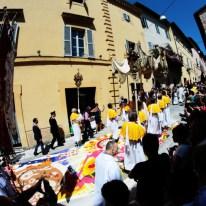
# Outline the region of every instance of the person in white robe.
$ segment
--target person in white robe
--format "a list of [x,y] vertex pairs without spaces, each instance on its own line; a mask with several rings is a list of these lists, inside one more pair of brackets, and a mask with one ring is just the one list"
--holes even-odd
[[183,103],[184,101],[185,95],[184,91],[184,87],[182,85],[178,88],[178,92],[176,93],[178,93],[178,97],[179,103]]
[[159,106],[155,101],[153,98],[151,101],[151,103],[148,107],[149,115],[147,131],[147,133],[159,135],[162,133],[161,122],[162,121],[161,118],[161,114],[160,116],[161,110]]
[[177,105],[179,102],[178,98],[177,89],[174,89],[173,94],[173,105]]
[[112,180],[122,180],[121,172],[118,164],[115,160],[114,155],[117,153],[118,147],[117,143],[114,141],[110,141],[106,144],[106,148],[104,152],[100,153],[95,162],[95,187],[94,198],[94,202],[93,206],[103,206],[105,205],[104,200],[103,196],[102,198],[101,190],[104,184]]
[[107,126],[109,130],[109,132],[110,130],[112,134],[112,138],[116,140],[119,138],[118,122],[117,112],[114,110],[111,103],[109,103],[108,106],[107,121]]
[[80,126],[80,122],[84,119],[83,118],[81,114],[78,114],[78,112],[76,108],[74,108],[73,107],[72,112],[70,116],[70,120],[72,127],[74,136],[75,146],[79,147],[78,146],[80,145],[82,138],[81,130]]
[[166,91],[162,91],[162,99],[165,103],[166,104],[166,108],[164,110],[165,126],[168,127],[170,127],[171,123],[170,109],[169,106],[171,102],[171,100],[169,96],[167,95]]
[[137,123],[137,113],[135,112],[130,112],[129,115],[129,122],[125,122],[122,126],[121,132],[121,136],[125,139],[125,143],[124,162],[124,166],[125,170],[130,171],[133,169],[133,168],[137,163],[145,161],[145,157],[141,143],[142,139],[145,134],[146,131],[144,127],[139,123]]

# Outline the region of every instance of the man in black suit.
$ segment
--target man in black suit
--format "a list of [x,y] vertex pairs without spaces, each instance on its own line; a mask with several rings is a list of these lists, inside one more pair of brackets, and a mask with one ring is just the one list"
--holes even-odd
[[38,120],[39,119],[35,118],[33,120],[33,127],[34,139],[35,139],[37,143],[34,151],[34,153],[35,157],[38,153],[37,152],[39,146],[41,146],[41,151],[43,155],[44,153],[44,145],[42,141],[42,136],[41,131],[38,125]]
[[50,113],[51,115],[50,120],[49,118],[50,128],[50,132],[52,133],[53,139],[52,139],[50,147],[53,149],[54,149],[54,144],[57,140],[58,146],[62,146],[64,145],[61,139],[59,131],[59,126],[58,128],[57,122],[55,118],[56,116],[56,112],[54,111]]

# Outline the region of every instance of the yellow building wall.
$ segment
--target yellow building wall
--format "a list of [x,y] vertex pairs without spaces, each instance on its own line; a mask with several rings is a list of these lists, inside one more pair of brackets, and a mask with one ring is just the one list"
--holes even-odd
[[[113,4],[109,4],[110,15],[111,19],[112,29],[114,37],[115,52],[116,56],[114,57],[117,61],[121,62],[126,56],[126,40],[136,43],[141,41],[141,46],[143,50],[143,51],[147,52],[146,44],[144,35],[144,31],[141,24],[140,18],[117,6]],[[125,96],[123,97],[128,98],[128,85],[129,85],[129,91],[130,101],[132,97],[131,91],[131,87],[130,84],[134,82],[130,75],[128,78],[128,84],[126,82],[123,84],[119,85],[119,92],[120,96]],[[142,76],[142,81],[144,85],[144,89],[147,91],[151,90],[152,84],[152,80],[145,80]],[[130,22],[125,21],[123,18],[123,13],[124,13],[128,14],[130,18]],[[141,80],[139,79],[139,84]]]
[[108,56],[105,43],[100,45],[99,42],[105,41],[105,36],[103,24],[102,14],[101,7],[102,9],[101,0],[93,1],[95,0],[87,0],[86,2],[88,9],[88,15],[87,11],[83,5],[75,3],[72,3],[71,8],[67,0],[60,1],[52,0],[34,0],[0,0],[0,8],[7,6],[8,9],[15,8],[23,8],[24,15],[25,19],[25,23],[19,23],[20,29],[18,47],[18,56],[37,56],[37,51],[40,50],[42,56],[64,56],[64,22],[61,16],[63,12],[71,13],[89,17],[94,18],[95,31],[94,32],[95,57],[99,58],[100,55],[102,55],[102,59],[108,59]]
[[[43,132],[44,140],[49,142],[51,139],[51,135],[49,131],[49,119],[51,111],[55,110],[57,115],[56,119],[60,127],[62,127],[65,133],[68,134],[69,130],[69,126],[68,119],[66,102],[65,89],[68,88],[76,88],[73,78],[76,73],[78,68],[80,72],[83,76],[83,79],[81,87],[96,87],[95,101],[99,103],[100,108],[107,105],[108,101],[108,84],[104,84],[107,82],[108,73],[109,69],[104,66],[98,66],[98,67],[87,65],[80,65],[76,66],[68,65],[46,65],[42,66],[37,66],[15,67],[14,83],[21,82],[21,99],[22,108],[19,109],[20,103],[16,102],[19,98],[15,97],[15,101],[17,109],[17,119],[19,128],[22,135],[25,128],[26,136],[22,137],[24,138],[23,144],[26,145],[28,140],[30,146],[34,145],[32,129],[32,119],[36,116],[39,120],[39,125]],[[24,117],[24,125],[23,123],[21,114],[23,113]],[[16,90],[17,96],[20,92],[17,89]],[[101,77],[101,81],[97,76]],[[103,120],[105,117],[103,114]]]

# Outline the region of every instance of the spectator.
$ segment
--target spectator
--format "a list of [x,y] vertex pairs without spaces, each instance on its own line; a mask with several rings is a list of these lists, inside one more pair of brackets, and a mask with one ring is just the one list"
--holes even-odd
[[193,170],[192,159],[192,147],[190,143],[188,138],[189,132],[188,133],[189,128],[185,125],[181,124],[174,128],[172,132],[174,141],[178,143],[179,144],[176,150],[173,155],[172,159],[173,167],[173,172],[171,177],[170,192],[170,197],[171,203],[172,201],[174,205],[181,205],[191,201],[193,198],[197,189],[197,179],[196,175]]
[[129,200],[129,194],[130,194],[127,186],[125,183],[119,180],[113,180],[104,184],[101,191],[105,201],[105,205],[108,206],[128,206]]
[[180,124],[179,125],[175,127],[172,131],[173,135],[173,138],[174,142],[178,143],[178,146],[175,151],[173,157],[173,164],[174,170],[184,170],[191,169],[192,167],[192,150],[191,145],[189,142],[189,131],[188,133],[189,128],[186,126],[188,125]]
[[144,162],[138,163],[132,170],[128,177],[138,181],[136,193],[136,198],[137,202],[139,202],[141,206],[148,206],[155,205],[162,206],[166,202],[168,194],[168,182],[170,174],[170,162],[168,154],[158,154],[159,143],[157,135],[150,134],[146,134],[143,139],[143,149],[145,154],[148,158],[148,160]]

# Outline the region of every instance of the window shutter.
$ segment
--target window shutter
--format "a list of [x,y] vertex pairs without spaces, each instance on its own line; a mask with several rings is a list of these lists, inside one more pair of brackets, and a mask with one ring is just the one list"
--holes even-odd
[[66,56],[70,56],[72,55],[71,52],[72,54],[71,49],[71,27],[69,26],[65,26],[64,29],[64,55]]
[[127,54],[129,51],[129,41],[127,39],[125,45],[126,50]]
[[148,42],[148,46],[150,50],[153,49],[153,43],[152,42]]
[[144,28],[148,28],[147,21],[145,17],[141,17],[140,19],[142,24],[143,29]]
[[160,34],[160,32],[159,28],[157,24],[155,24],[156,30],[157,33]]
[[19,28],[20,27],[16,24],[18,23],[14,23],[13,28],[13,40],[16,45],[17,41]]
[[93,39],[93,35],[92,30],[89,30],[88,28],[87,33],[87,38],[88,52],[88,57],[94,57],[94,50]]

